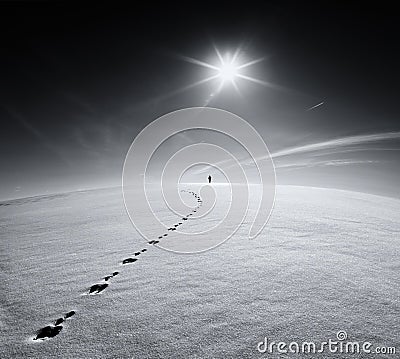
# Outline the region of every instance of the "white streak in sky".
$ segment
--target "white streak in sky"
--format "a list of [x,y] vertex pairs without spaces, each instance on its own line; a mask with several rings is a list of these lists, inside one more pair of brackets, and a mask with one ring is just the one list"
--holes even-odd
[[[307,153],[311,157],[322,153],[326,155],[356,151],[361,148],[356,146],[364,145],[362,149],[363,150],[380,150],[373,147],[369,148],[365,146],[367,144],[391,140],[400,140],[400,131],[397,132],[390,132],[373,134],[369,134],[350,136],[314,143],[284,149],[271,154],[271,158],[275,159],[287,156],[303,154]],[[275,163],[276,168],[294,167],[297,163],[299,167],[310,166],[313,164],[309,162],[305,162],[297,161],[287,165]],[[327,160],[328,165],[347,165],[351,164],[347,159],[346,162],[337,162],[333,163],[332,160]],[[206,166],[195,171],[195,174],[201,174],[206,172],[210,169]],[[253,164],[251,160],[241,161],[241,165],[249,165]],[[365,161],[362,163],[373,163],[370,161]],[[263,160],[260,158],[256,160]],[[356,163],[354,159],[353,163]]]
[[354,165],[364,165],[379,164],[385,161],[371,160],[366,160],[340,159],[335,160],[326,160],[314,162],[306,161],[300,161],[292,163],[282,164],[275,164],[275,168],[277,169],[292,170],[290,169],[308,168],[321,167],[334,166],[334,167]]
[[274,153],[271,156],[274,158],[302,153],[311,152],[330,149],[335,150],[340,148],[344,148],[350,146],[354,146],[369,143],[391,140],[395,140],[400,139],[400,131],[396,132],[390,132],[374,134],[349,136],[325,141],[311,144],[284,149]]
[[309,111],[321,106],[322,104],[323,106],[324,102],[321,102],[307,109],[306,111]]

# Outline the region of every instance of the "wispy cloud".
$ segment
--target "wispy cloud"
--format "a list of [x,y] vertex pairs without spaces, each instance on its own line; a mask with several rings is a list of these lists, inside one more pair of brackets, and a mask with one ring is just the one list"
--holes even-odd
[[276,169],[285,170],[293,170],[303,168],[329,167],[335,167],[357,165],[363,165],[380,164],[384,161],[374,160],[366,160],[344,159],[337,159],[335,160],[324,160],[318,161],[310,160],[293,162],[282,164],[276,164],[275,167]]
[[[400,131],[398,132],[388,132],[372,134],[366,134],[342,137],[324,141],[312,143],[286,148],[271,154],[271,156],[275,161],[275,168],[290,168],[332,166],[341,166],[359,164],[369,164],[383,162],[378,160],[342,159],[331,159],[316,161],[314,157],[334,155],[333,154],[349,153],[362,150],[389,150],[383,147],[377,148],[370,146],[376,143],[381,143],[392,140],[400,140]],[[302,156],[302,158],[293,160],[289,163],[284,163],[279,161],[296,155],[306,155],[306,157]],[[197,169],[195,174],[201,174],[210,170],[207,166],[206,167]],[[241,165],[246,166],[252,164],[252,160],[240,161]],[[225,165],[231,161],[227,160],[217,165]],[[264,158],[256,158],[257,162]]]
[[289,148],[278,151],[272,154],[272,158],[276,158],[303,153],[331,150],[337,152],[341,149],[347,149],[351,146],[357,146],[366,144],[379,142],[391,140],[400,140],[400,131],[396,132],[389,132],[373,134],[368,134],[351,136],[343,137],[325,141],[303,145]]

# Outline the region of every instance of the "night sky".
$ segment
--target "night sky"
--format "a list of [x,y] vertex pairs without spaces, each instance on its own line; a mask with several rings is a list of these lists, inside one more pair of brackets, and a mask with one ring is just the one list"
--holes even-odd
[[[124,157],[132,141],[141,129],[161,115],[184,107],[203,106],[215,84],[209,83],[181,91],[177,90],[204,78],[204,68],[182,60],[183,55],[210,62],[215,55],[213,44],[223,53],[233,51],[240,45],[248,59],[266,58],[248,70],[252,75],[275,85],[264,86],[244,81],[239,95],[228,89],[212,99],[208,105],[228,110],[246,119],[261,133],[275,159],[278,183],[341,188],[399,197],[398,185],[400,178],[400,140],[399,80],[400,48],[398,12],[393,8],[367,6],[362,1],[318,4],[275,1],[264,4],[207,2],[128,7],[113,3],[81,7],[78,3],[16,2],[0,2],[0,30],[1,52],[0,60],[1,174],[0,199],[120,185]],[[322,102],[321,106],[309,109]]]

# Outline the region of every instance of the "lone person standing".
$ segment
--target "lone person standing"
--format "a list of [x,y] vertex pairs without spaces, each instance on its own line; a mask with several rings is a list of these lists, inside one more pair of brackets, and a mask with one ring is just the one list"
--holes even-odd
[[212,179],[210,174],[208,177],[208,183],[211,183],[211,179]]

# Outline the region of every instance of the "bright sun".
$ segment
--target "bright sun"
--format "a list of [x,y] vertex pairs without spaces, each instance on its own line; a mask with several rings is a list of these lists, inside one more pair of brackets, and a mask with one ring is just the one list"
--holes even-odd
[[205,83],[214,80],[218,80],[218,86],[210,96],[217,95],[227,84],[231,85],[240,94],[238,82],[245,80],[266,86],[271,86],[271,84],[251,76],[247,73],[242,72],[249,69],[248,68],[264,60],[264,58],[260,58],[246,62],[241,62],[242,54],[241,49],[237,48],[233,53],[226,53],[224,57],[215,46],[216,56],[217,54],[217,63],[209,63],[189,57],[183,56],[181,58],[186,61],[202,67],[207,68],[211,71],[210,76],[202,79],[183,88],[179,92]]
[[223,82],[224,81],[231,81],[231,82],[237,77],[238,73],[238,67],[232,62],[226,62],[224,61],[219,68],[219,75]]

